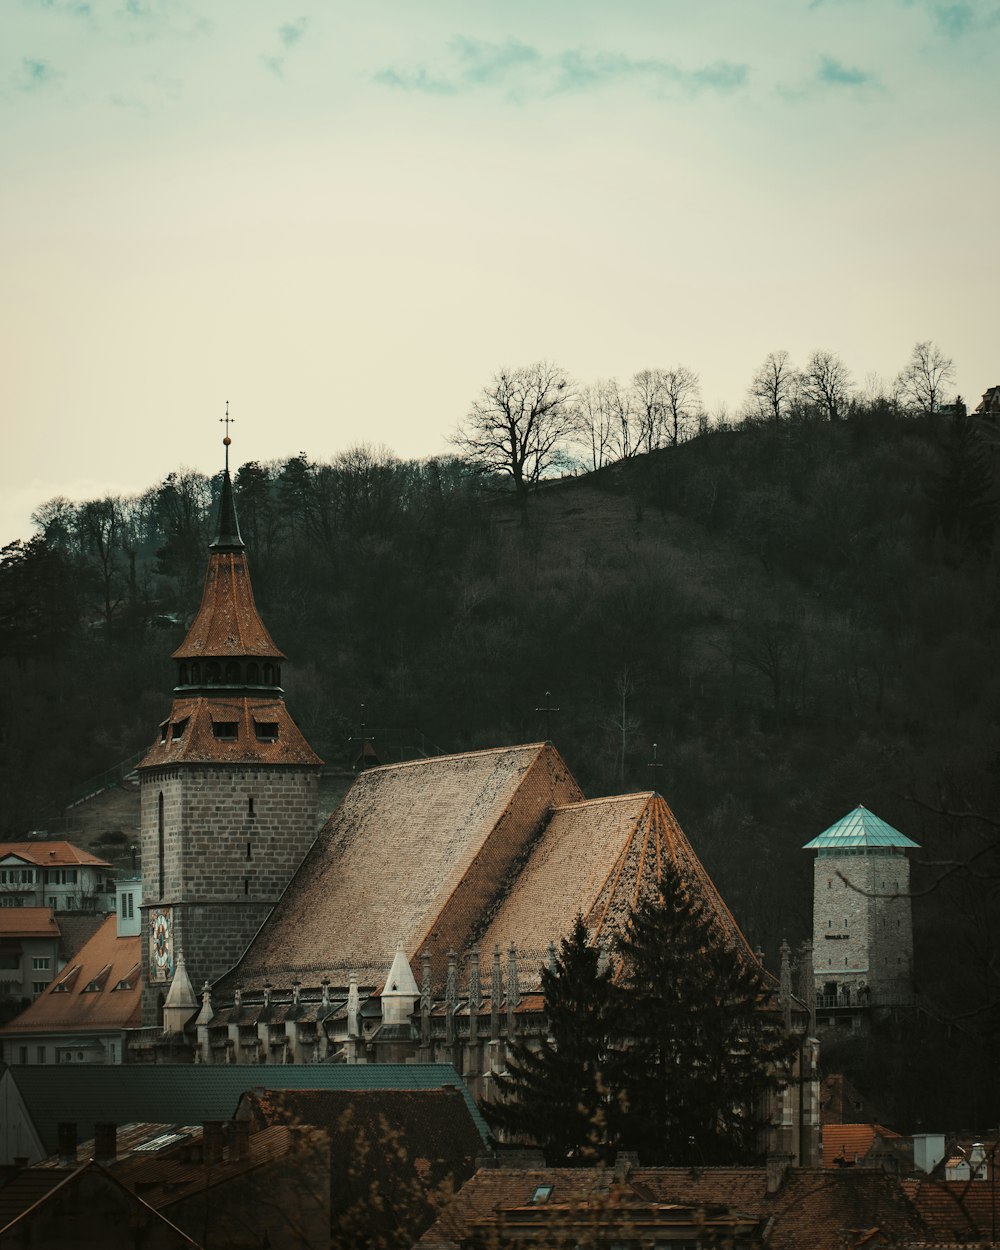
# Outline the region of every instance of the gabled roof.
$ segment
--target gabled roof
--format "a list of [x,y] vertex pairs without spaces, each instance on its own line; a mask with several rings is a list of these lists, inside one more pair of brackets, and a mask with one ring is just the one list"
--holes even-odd
[[0,861],[11,854],[28,863],[40,867],[69,867],[86,866],[111,867],[108,861],[99,858],[91,853],[63,840],[31,840],[0,843]]
[[726,941],[755,961],[751,949],[666,802],[656,793],[640,793],[581,802],[556,808],[523,867],[478,940],[485,955],[498,945],[504,955],[512,941],[519,953],[519,983],[524,989],[536,984],[550,944],[570,933],[577,913],[581,913],[591,933],[608,947],[639,899],[653,893],[663,865],[672,864],[685,885],[715,919]]
[[[117,916],[111,915],[67,967],[63,969],[39,997],[0,1031],[0,1036],[7,1037],[71,1033],[78,1035],[107,1030],[117,1030],[138,1025],[140,1016],[141,981],[140,968],[141,937],[117,937]],[[129,988],[117,988],[124,980]]]
[[917,844],[864,807],[858,806],[805,845],[802,849],[838,849],[872,847],[893,847],[916,848]]
[[2,907],[0,911],[0,939],[31,938],[60,938],[60,928],[50,909],[46,907]]
[[849,1164],[866,1158],[876,1144],[887,1139],[900,1140],[900,1135],[893,1130],[878,1124],[824,1123],[822,1130],[823,1168],[836,1167],[838,1158]]
[[[488,1226],[497,1211],[507,1207],[528,1207],[539,1185],[553,1186],[549,1201],[576,1206],[584,1204],[613,1206],[617,1195],[627,1191],[650,1204],[675,1204],[708,1208],[720,1205],[738,1213],[772,1220],[766,1243],[770,1250],[843,1250],[844,1244],[896,1244],[922,1240],[926,1229],[895,1180],[876,1170],[850,1169],[846,1171],[790,1170],[778,1190],[768,1194],[767,1173],[764,1168],[631,1168],[623,1183],[610,1168],[547,1169],[479,1169],[417,1243],[421,1250],[454,1250],[472,1229]],[[881,1239],[845,1242],[845,1230],[881,1232]]]
[[46,1152],[54,1153],[58,1145],[58,1122],[72,1118],[78,1123],[78,1138],[83,1139],[98,1122],[132,1123],[136,1120],[193,1124],[232,1118],[242,1095],[252,1089],[418,1090],[457,1086],[476,1122],[480,1122],[470,1093],[451,1064],[322,1064],[303,1065],[131,1065],[21,1066],[8,1068],[2,1077],[15,1083]]
[[916,1179],[901,1181],[902,1187],[935,1237],[942,1241],[967,1243],[979,1239],[987,1245],[995,1227],[994,1220],[1000,1216],[992,1181]]
[[[281,698],[221,696],[213,697],[175,698],[161,739],[154,743],[139,765],[141,769],[185,763],[252,763],[320,766],[322,762],[306,741]],[[214,724],[236,725],[236,736],[220,738],[215,734]],[[265,736],[258,736],[258,725],[268,726]]]
[[552,807],[583,798],[578,786],[552,744],[534,744],[425,759],[371,769],[360,775],[317,839],[289,886],[239,963],[213,987],[224,995],[237,987],[259,990],[266,979],[283,986],[298,978],[305,986],[318,986],[323,976],[342,986],[356,973],[360,984],[382,988],[399,941],[414,969],[424,948],[434,953],[435,974],[443,979],[448,949],[465,950],[475,927],[501,889],[509,870],[539,831]]

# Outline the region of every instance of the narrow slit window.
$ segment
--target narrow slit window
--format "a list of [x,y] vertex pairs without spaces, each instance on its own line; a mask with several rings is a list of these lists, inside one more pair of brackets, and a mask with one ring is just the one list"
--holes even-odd
[[255,814],[254,798],[251,794],[248,798],[248,803],[247,812],[248,816],[253,817]]
[[248,841],[246,845],[246,858],[248,861],[252,859],[252,852],[251,843]]

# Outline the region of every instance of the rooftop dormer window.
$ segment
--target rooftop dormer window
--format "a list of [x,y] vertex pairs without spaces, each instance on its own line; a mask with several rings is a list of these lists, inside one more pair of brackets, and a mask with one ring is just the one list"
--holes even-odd
[[173,724],[171,730],[171,740],[175,741],[181,738],[189,722],[189,718],[187,717]]
[[278,740],[279,734],[279,726],[277,722],[265,722],[255,721],[255,730],[257,741],[274,742]]
[[238,734],[238,722],[231,722],[213,721],[213,734],[218,740],[233,741],[237,740]]

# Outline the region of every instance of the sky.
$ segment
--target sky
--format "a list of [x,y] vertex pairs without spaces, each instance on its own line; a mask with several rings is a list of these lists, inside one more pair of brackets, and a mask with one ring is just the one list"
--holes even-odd
[[440,454],[480,389],[498,369],[550,359],[584,383],[682,364],[698,372],[707,411],[739,411],[752,374],[769,351],[784,350],[800,365],[815,348],[839,352],[861,384],[870,373],[893,377],[918,340],[933,339],[956,363],[956,390],[972,401],[998,381],[1000,0],[354,0],[0,0],[0,435],[0,544],[32,534],[31,511],[57,494],[76,500],[143,491],[183,465],[211,474],[221,466],[221,417],[230,401],[234,464],[306,454],[322,460],[364,441],[408,457]]

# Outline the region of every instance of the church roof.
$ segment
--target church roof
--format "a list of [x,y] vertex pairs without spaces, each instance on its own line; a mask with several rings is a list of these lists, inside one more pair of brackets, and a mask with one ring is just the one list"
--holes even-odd
[[324,975],[342,985],[355,973],[360,984],[382,988],[398,941],[413,966],[425,948],[432,953],[441,973],[448,949],[465,950],[482,915],[489,910],[513,866],[542,827],[550,809],[582,798],[579,787],[551,744],[533,744],[414,761],[371,769],[360,775],[319,836],[277,905],[241,960],[217,985],[223,994],[233,988],[258,989],[265,980],[285,985],[295,978],[315,987]]
[[316,765],[322,764],[295,723],[281,697],[219,696],[174,699],[169,717],[160,727],[160,734],[138,767],[171,766],[180,763],[234,763]]
[[283,659],[283,655],[272,639],[256,608],[245,552],[241,549],[210,550],[206,578],[201,605],[183,643],[172,653],[175,659],[192,659],[246,657],[269,659]]
[[805,845],[802,849],[839,849],[873,847],[893,847],[916,848],[917,844],[864,807],[858,806]]
[[483,951],[490,952],[497,945],[505,953],[512,941],[518,949],[519,983],[524,989],[538,983],[540,969],[547,959],[548,945],[569,934],[577,913],[581,913],[592,935],[600,938],[607,949],[639,899],[654,891],[663,864],[672,863],[686,886],[712,914],[728,939],[753,960],[753,952],[665,801],[656,793],[639,793],[574,803],[556,809],[524,866],[479,939]]

